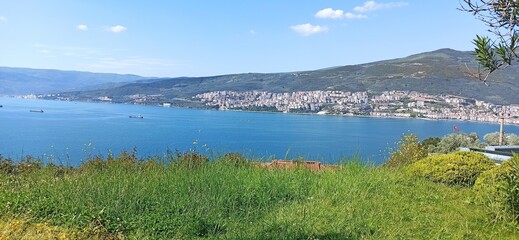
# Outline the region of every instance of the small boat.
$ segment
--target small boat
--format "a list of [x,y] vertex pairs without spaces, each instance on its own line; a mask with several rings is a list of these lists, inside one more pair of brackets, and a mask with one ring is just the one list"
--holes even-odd
[[130,115],[129,118],[137,118],[142,119],[143,117],[143,116],[139,114],[140,115]]
[[35,112],[42,113],[45,112],[41,109],[38,110],[32,109],[31,108],[30,112]]

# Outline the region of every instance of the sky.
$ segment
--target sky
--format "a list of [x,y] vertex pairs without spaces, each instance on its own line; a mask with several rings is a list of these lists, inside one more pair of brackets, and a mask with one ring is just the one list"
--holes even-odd
[[0,66],[129,74],[151,77],[209,76],[226,74],[255,72],[264,73],[301,71],[356,64],[403,57],[413,54],[447,48],[466,51],[473,50],[472,39],[477,35],[488,35],[484,25],[470,14],[457,10],[460,3],[455,0],[436,0],[432,1],[416,0],[379,0],[375,1],[355,0],[151,0],[0,0]]

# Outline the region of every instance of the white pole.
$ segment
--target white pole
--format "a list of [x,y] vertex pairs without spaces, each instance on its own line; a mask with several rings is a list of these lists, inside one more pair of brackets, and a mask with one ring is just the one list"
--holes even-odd
[[504,139],[504,119],[502,116],[500,119],[500,125],[499,140],[499,144],[500,146],[503,145]]

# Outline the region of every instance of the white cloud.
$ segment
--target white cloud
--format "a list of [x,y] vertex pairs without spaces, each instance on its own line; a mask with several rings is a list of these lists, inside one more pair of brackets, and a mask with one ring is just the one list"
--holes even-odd
[[119,33],[127,30],[128,29],[124,26],[120,25],[116,25],[116,26],[111,27],[110,26],[109,31],[116,33]]
[[383,9],[396,8],[401,7],[408,6],[408,2],[398,2],[382,3],[378,3],[374,1],[366,1],[363,6],[358,6],[354,8],[354,11],[361,12],[366,12],[379,10]]
[[342,10],[339,9],[335,10],[331,9],[333,8],[327,8],[317,12],[314,17],[325,19],[345,19],[343,18],[350,19],[361,19],[366,18],[368,17],[362,14],[355,14],[347,12],[346,13]]
[[7,18],[3,16],[0,16],[0,22],[6,22],[7,20]]
[[344,11],[342,10],[334,10],[331,8],[327,8],[319,11],[315,14],[315,17],[319,18],[328,19],[326,18],[333,19],[340,19],[344,17]]
[[349,19],[363,19],[367,18],[367,16],[362,14],[355,14],[347,12],[347,13],[344,14],[344,18]]
[[301,35],[306,36],[308,36],[319,33],[326,32],[328,31],[328,28],[324,26],[312,25],[313,24],[305,23],[307,24],[303,24],[292,26],[290,28]]
[[251,29],[249,32],[249,34],[254,35],[258,34],[257,33],[255,30]]
[[83,24],[80,24],[79,26],[78,24],[76,28],[79,30],[83,31],[87,31],[88,30],[88,26]]

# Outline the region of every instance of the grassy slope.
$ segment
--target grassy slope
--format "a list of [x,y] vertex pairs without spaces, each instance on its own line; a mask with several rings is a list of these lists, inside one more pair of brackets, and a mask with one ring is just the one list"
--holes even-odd
[[471,202],[473,193],[471,189],[454,188],[421,180],[410,179],[397,172],[363,166],[357,163],[349,163],[333,171],[312,172],[305,170],[267,170],[250,165],[238,167],[218,161],[199,168],[193,169],[151,163],[137,164],[131,161],[119,159],[101,167],[91,164],[79,170],[66,170],[47,167],[13,175],[0,172],[0,216],[9,220],[0,225],[0,238],[9,236],[10,228],[21,219],[23,231],[17,230],[19,235],[37,236],[38,226],[60,226],[42,233],[69,236],[80,233],[82,237],[110,237],[125,236],[131,238],[175,238],[182,239],[199,237],[233,239],[452,239],[486,239],[519,237],[519,232],[515,226],[500,223],[491,225],[484,208]]

